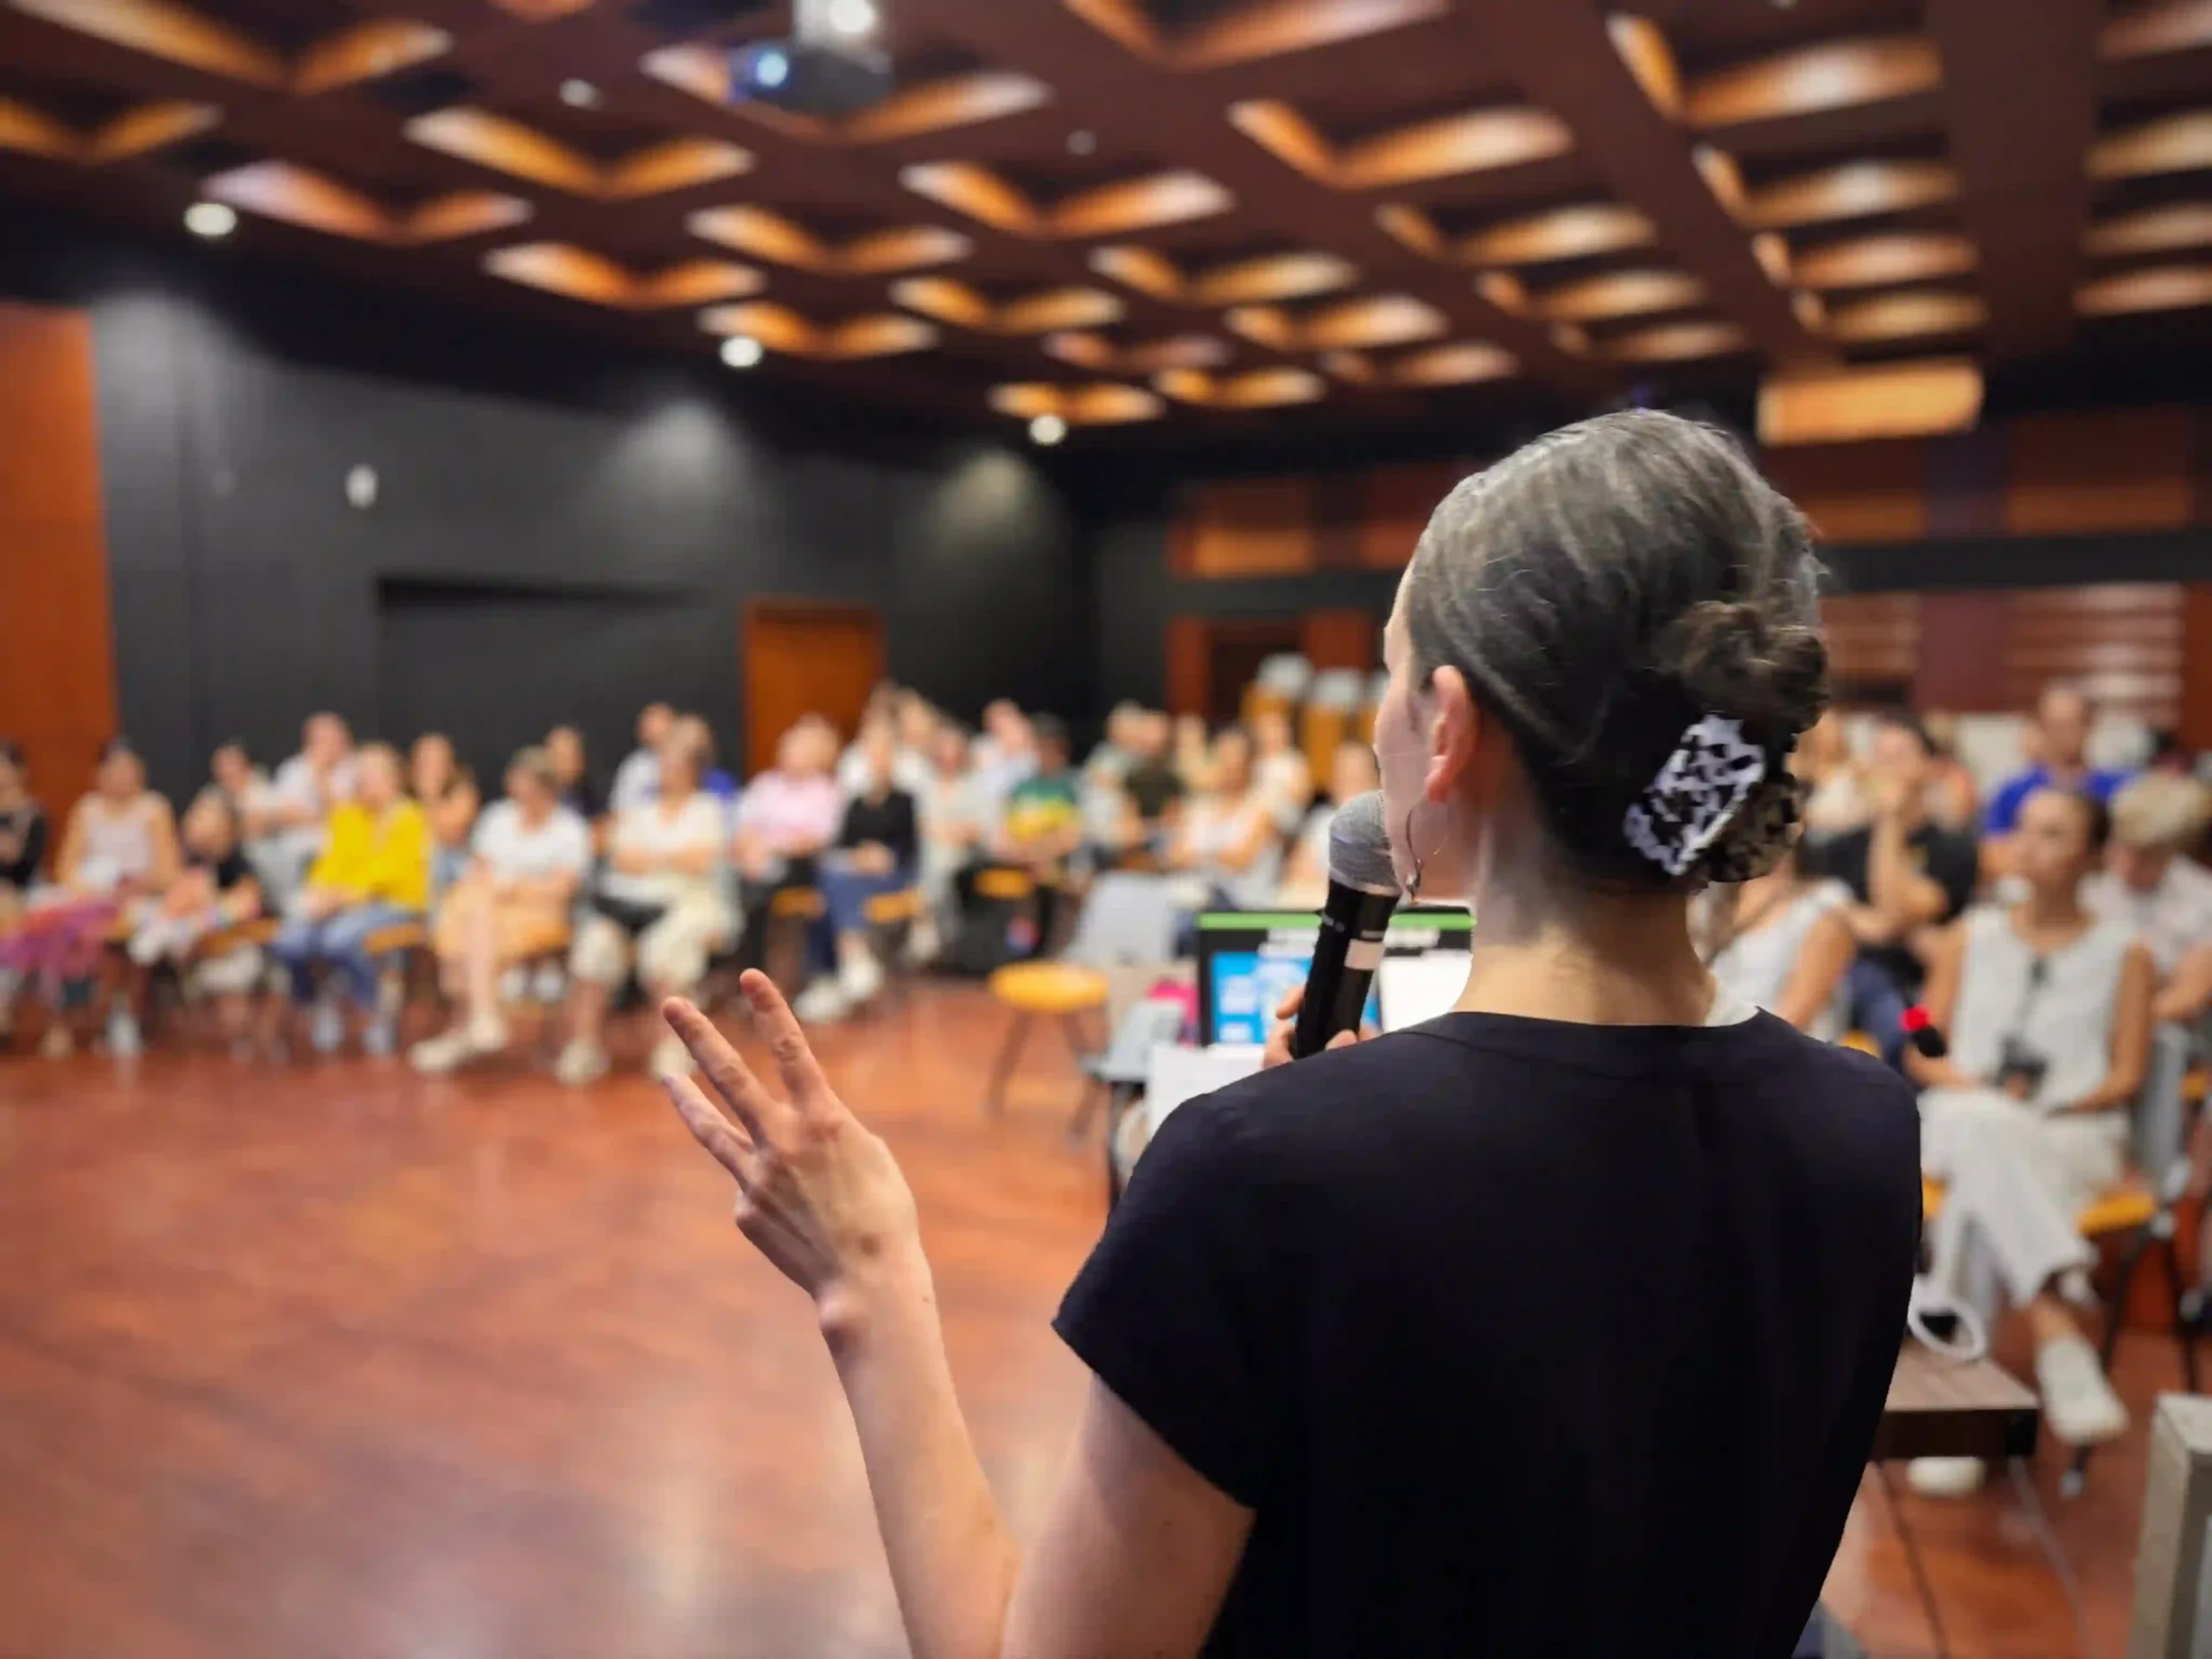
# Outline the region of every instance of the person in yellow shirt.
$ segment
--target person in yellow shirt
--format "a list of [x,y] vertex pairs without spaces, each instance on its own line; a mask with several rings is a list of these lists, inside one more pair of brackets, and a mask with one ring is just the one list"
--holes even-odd
[[[358,753],[354,798],[338,805],[328,817],[327,842],[270,950],[290,977],[290,1007],[302,1010],[315,1001],[318,967],[327,965],[358,1008],[371,1017],[362,1044],[372,1053],[389,1052],[393,1035],[391,1020],[377,1018],[379,966],[365,947],[378,931],[420,918],[429,901],[431,836],[421,807],[404,794],[401,762],[389,745],[371,745]],[[319,1052],[333,1052],[344,1039],[344,1018],[335,1003],[327,1003],[314,1026],[314,1045]],[[272,1039],[287,1010],[281,1006],[272,1009]]]

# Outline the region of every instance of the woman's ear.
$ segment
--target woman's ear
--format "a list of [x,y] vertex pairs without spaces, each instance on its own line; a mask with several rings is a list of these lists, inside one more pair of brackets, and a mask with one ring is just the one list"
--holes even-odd
[[1475,758],[1485,721],[1460,670],[1448,665],[1436,670],[1422,700],[1427,703],[1427,734],[1431,752],[1424,792],[1431,801],[1442,802],[1452,795]]

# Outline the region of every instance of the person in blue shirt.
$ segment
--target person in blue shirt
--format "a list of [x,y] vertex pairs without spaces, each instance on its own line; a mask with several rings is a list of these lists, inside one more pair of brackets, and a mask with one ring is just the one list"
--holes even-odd
[[2126,772],[2091,768],[2084,755],[2094,714],[2087,696],[2075,687],[2054,683],[2044,690],[2034,717],[2031,751],[2037,763],[2005,781],[1991,798],[1984,814],[1982,829],[1985,838],[2009,837],[2016,829],[2021,807],[2031,796],[2044,788],[2084,795],[2103,804],[2128,780]]

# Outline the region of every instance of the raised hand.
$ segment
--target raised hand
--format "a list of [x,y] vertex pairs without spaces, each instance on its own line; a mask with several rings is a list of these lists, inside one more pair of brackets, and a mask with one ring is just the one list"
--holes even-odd
[[926,1282],[912,1194],[887,1147],[852,1114],[830,1085],[785,999],[765,975],[752,969],[740,982],[756,1029],[766,1040],[784,1088],[782,1099],[766,1089],[702,1013],[688,1001],[671,997],[661,1010],[730,1114],[726,1117],[689,1077],[670,1077],[663,1084],[693,1136],[737,1181],[735,1218],[740,1230],[777,1268],[812,1298],[825,1332],[834,1337],[861,1317],[876,1294]]

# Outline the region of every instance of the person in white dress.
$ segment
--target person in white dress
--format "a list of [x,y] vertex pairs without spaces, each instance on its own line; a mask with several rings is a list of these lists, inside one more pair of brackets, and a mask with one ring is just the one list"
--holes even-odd
[[[1976,907],[1943,933],[1935,952],[1924,1002],[1932,1025],[1948,1039],[1945,1058],[1908,1053],[1907,1067],[1922,1087],[1923,1169],[1947,1187],[1932,1232],[1930,1276],[1941,1294],[1961,1299],[1969,1250],[1985,1251],[2010,1301],[2024,1311],[2036,1338],[2036,1368],[2046,1421],[2059,1440],[2078,1447],[2109,1440],[2124,1433],[2128,1419],[2058,1287],[2094,1258],[2075,1226],[2075,1215],[2124,1173],[2130,1108],[2148,1069],[2153,965],[2127,924],[2096,915],[2083,904],[2083,884],[2102,859],[2110,824],[2106,809],[2085,796],[2044,789],[2022,806],[2012,845],[2025,898],[2013,905]],[[1930,1495],[1962,1495],[1979,1485],[1983,1468],[1974,1459],[1921,1459],[1909,1471],[1915,1488]]]
[[569,942],[570,909],[591,863],[592,851],[589,826],[560,801],[561,781],[547,749],[531,747],[510,760],[505,778],[505,798],[485,810],[474,824],[468,867],[440,902],[433,929],[433,946],[449,990],[456,998],[456,1018],[448,1030],[413,1047],[410,1059],[424,1072],[442,1072],[507,1048],[510,1034],[499,1007],[498,984],[504,967],[541,960]]
[[1851,891],[1838,881],[1808,876],[1794,846],[1773,871],[1745,883],[1711,889],[1706,898],[1711,930],[1703,945],[1708,968],[1723,987],[1745,1003],[1762,1007],[1821,1040],[1834,1041],[1844,1033],[1849,1003],[1846,976],[1856,950],[1844,912],[1852,901]]

